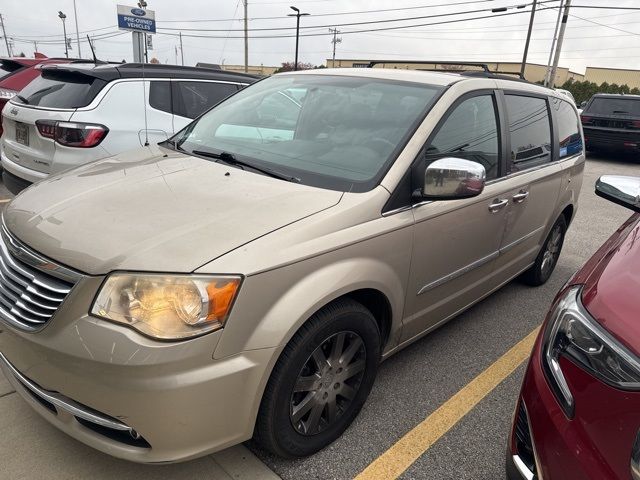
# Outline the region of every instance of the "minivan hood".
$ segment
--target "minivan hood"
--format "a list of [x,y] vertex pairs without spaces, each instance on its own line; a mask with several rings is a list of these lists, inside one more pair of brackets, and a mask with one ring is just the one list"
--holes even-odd
[[218,257],[253,240],[338,203],[343,193],[288,182],[154,146],[141,148],[54,176],[27,189],[9,204],[4,213],[4,221],[8,229],[19,239],[33,249],[65,265],[89,274],[104,274],[114,270],[180,272],[189,272]]

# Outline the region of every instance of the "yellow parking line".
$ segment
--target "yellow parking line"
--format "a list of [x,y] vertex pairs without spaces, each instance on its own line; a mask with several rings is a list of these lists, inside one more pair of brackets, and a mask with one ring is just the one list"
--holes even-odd
[[539,328],[536,328],[501,357],[448,400],[419,424],[407,433],[359,474],[354,479],[359,480],[387,480],[396,479],[448,431],[453,427],[487,395],[504,380],[529,357]]

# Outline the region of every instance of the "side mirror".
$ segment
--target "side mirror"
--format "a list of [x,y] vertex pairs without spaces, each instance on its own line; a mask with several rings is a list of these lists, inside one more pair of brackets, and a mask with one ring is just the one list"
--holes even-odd
[[640,177],[611,175],[603,175],[596,181],[595,190],[596,195],[628,208],[636,212],[640,212]]
[[588,102],[586,101],[584,101],[580,103],[580,108],[583,109],[585,108]]
[[479,195],[484,190],[486,175],[485,168],[479,163],[463,159],[452,157],[446,157],[433,162],[426,168],[423,190],[423,197],[431,199],[437,199],[442,200],[467,198]]

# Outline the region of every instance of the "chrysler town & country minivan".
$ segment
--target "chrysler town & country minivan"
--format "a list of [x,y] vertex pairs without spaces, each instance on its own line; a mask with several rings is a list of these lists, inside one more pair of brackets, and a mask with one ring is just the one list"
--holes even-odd
[[575,106],[554,90],[489,74],[461,74],[369,68],[296,72],[272,76],[237,92],[166,141],[54,175],[24,191],[8,205],[3,215],[0,248],[0,365],[18,392],[48,421],[75,438],[106,453],[132,461],[150,463],[176,462],[200,456],[255,437],[269,451],[288,458],[312,454],[337,439],[358,414],[372,387],[380,361],[410,344],[515,278],[540,286],[551,276],[577,205],[584,166],[583,137]]

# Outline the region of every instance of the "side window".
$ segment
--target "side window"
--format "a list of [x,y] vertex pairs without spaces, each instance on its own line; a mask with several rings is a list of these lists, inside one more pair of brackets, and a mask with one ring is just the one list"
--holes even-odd
[[195,118],[239,89],[233,84],[209,82],[176,81],[174,89],[174,113],[188,118]]
[[170,113],[172,112],[171,105],[171,96],[170,81],[150,81],[149,98],[149,105],[153,108],[162,111]]
[[551,161],[552,157],[551,132],[551,126],[548,107],[546,99],[525,96],[506,94],[505,98],[508,120],[508,129],[510,134],[511,148],[508,165],[509,172],[519,171]]
[[583,143],[579,127],[579,120],[573,106],[568,102],[556,98],[552,98],[552,104],[555,111],[558,125],[559,151],[559,157],[560,159],[578,154],[583,151]]
[[498,177],[499,152],[499,142],[497,118],[494,99],[492,95],[480,95],[465,100],[452,111],[431,142],[426,151],[426,165],[437,159],[449,156],[461,158],[477,162],[485,167],[487,179],[493,179]]

